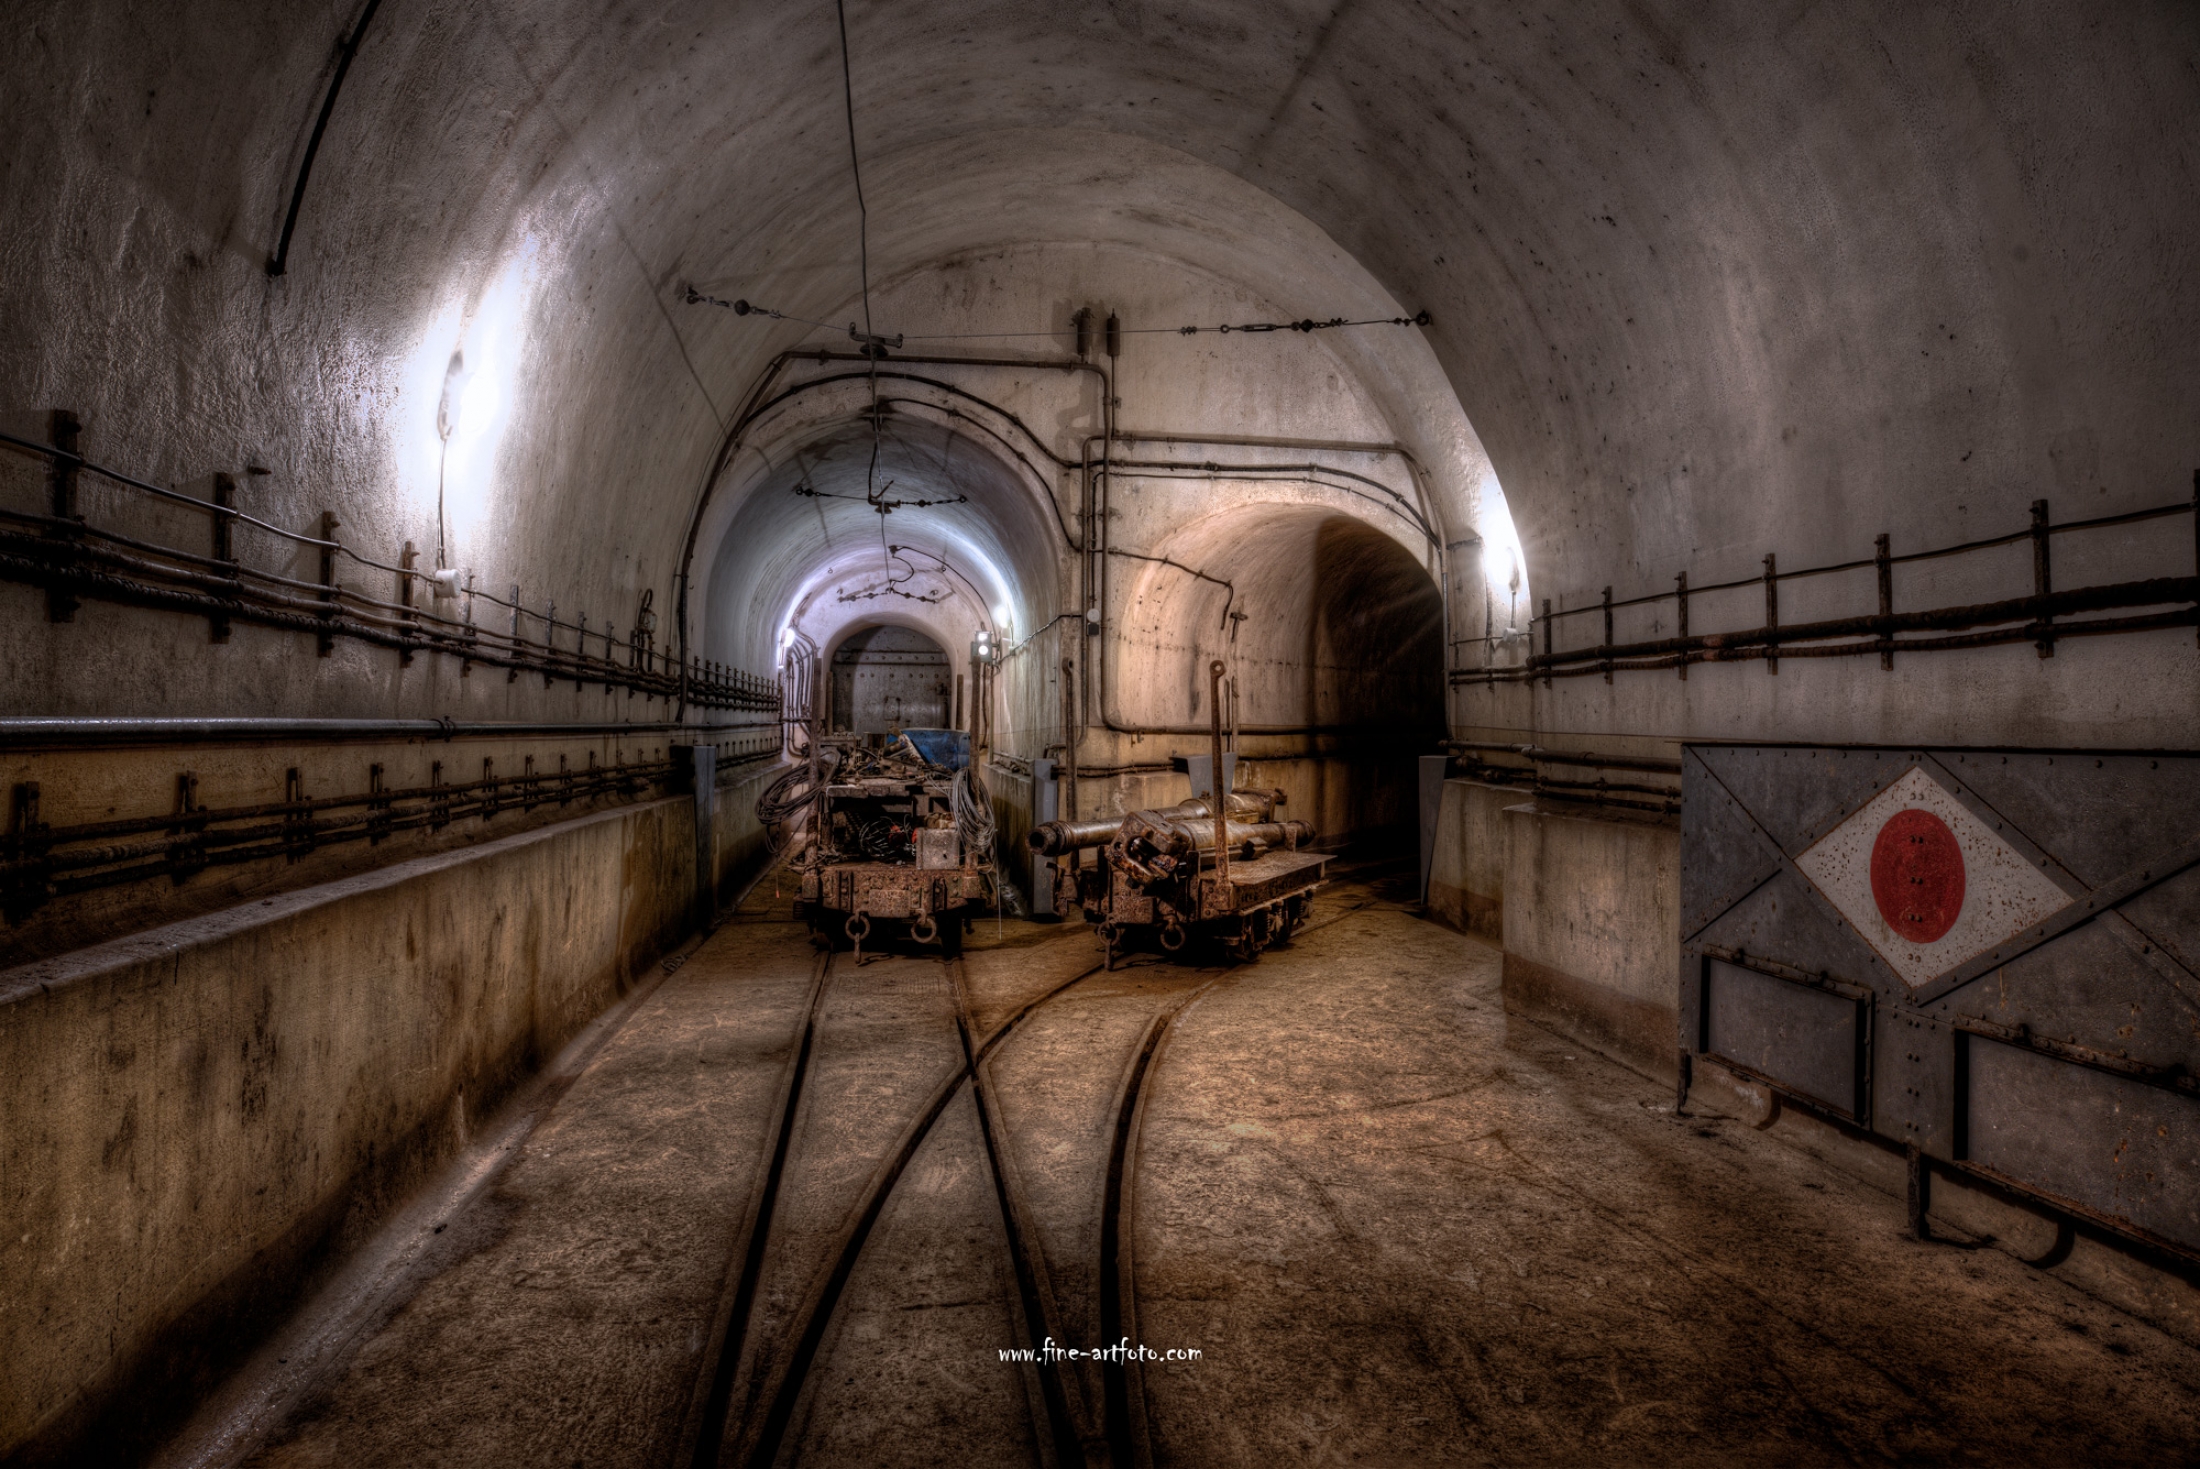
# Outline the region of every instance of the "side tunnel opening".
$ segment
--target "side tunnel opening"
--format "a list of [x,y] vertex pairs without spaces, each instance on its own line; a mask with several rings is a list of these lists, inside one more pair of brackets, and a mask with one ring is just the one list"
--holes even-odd
[[1410,549],[1384,530],[1321,504],[1237,504],[1185,527],[1162,542],[1124,589],[1114,667],[1106,672],[1108,725],[1137,739],[1156,733],[1189,750],[1209,723],[1206,669],[1217,658],[1228,667],[1223,723],[1246,771],[1239,779],[1283,788],[1297,816],[1314,822],[1325,845],[1342,846],[1402,836],[1411,821],[1416,757],[1443,737],[1443,604],[1436,582]]

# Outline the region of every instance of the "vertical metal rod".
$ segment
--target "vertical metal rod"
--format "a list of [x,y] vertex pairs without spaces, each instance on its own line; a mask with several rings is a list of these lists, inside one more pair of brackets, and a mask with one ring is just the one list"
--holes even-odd
[[1776,557],[1773,553],[1764,557],[1764,580],[1766,613],[1765,618],[1767,630],[1774,636],[1768,643],[1766,662],[1769,674],[1778,674],[1777,632],[1778,624],[1777,580]]
[[[2051,526],[2048,501],[2043,498],[2033,502],[2031,508],[2031,527],[2036,595],[2044,598],[2052,593],[2051,560]],[[2051,631],[2043,634],[2037,642],[2037,657],[2044,659],[2055,656],[2054,636]],[[2052,617],[2042,617],[2041,622],[2052,625]]]
[[1553,636],[1552,603],[1550,598],[1544,598],[1543,605],[1544,654],[1547,662],[1545,681],[1546,690],[1552,686],[1552,676],[1548,670],[1548,662],[1553,652]]
[[[1689,637],[1688,590],[1687,574],[1684,570],[1676,576],[1677,596],[1678,637],[1684,641]],[[1687,680],[1689,660],[1684,650],[1677,658],[1678,677],[1683,681]]]
[[[414,605],[415,577],[413,573],[417,565],[418,553],[414,543],[408,539],[404,544],[400,562],[401,569],[400,586],[401,604],[408,610],[402,615],[406,624],[414,624],[417,619],[410,610]],[[400,666],[410,666],[415,655],[409,646],[400,650]]]
[[[1602,598],[1603,610],[1603,646],[1607,651],[1614,644],[1614,620],[1612,604],[1612,587],[1608,585],[1603,588]],[[1611,660],[1608,655],[1603,661],[1603,680],[1609,685],[1613,680],[1613,672]]]
[[[1875,560],[1877,580],[1879,616],[1891,616],[1893,611],[1891,541],[1889,533],[1882,533],[1875,539]],[[1882,670],[1891,670],[1893,666],[1893,638],[1891,634],[1882,638],[1881,664]]]
[[[78,470],[81,464],[79,439],[80,425],[74,413],[67,410],[54,410],[51,415],[50,434],[54,448],[58,451],[49,466],[50,514],[55,520],[80,522],[83,518],[77,503]],[[46,598],[49,622],[73,622],[79,603],[75,595],[49,587]],[[78,537],[67,528],[57,528],[47,533],[54,538],[73,542]]]
[[[521,638],[521,587],[514,583],[511,589],[510,641],[516,654]],[[515,666],[508,670],[507,683],[516,682],[520,670]]]
[[[212,488],[213,513],[211,517],[212,555],[218,561],[235,563],[232,513],[235,502],[235,481],[229,474],[216,472],[213,477]],[[231,619],[225,614],[215,614],[209,618],[209,641],[216,644],[226,644],[231,638]]]
[[[462,613],[464,628],[462,635],[469,651],[477,636],[474,612],[474,573],[468,571]],[[467,656],[462,656],[461,677],[471,676],[472,659]]]
[[1931,1240],[1929,1221],[1930,1166],[1917,1143],[1912,1142],[1907,1145],[1907,1179],[1906,1202],[1908,1225],[1913,1238],[1920,1241]]
[[[2194,470],[2194,483],[2192,503],[2193,515],[2194,559],[2195,576],[2200,578],[2200,467]],[[2200,625],[2196,625],[2196,645],[2200,645]]]
[[[319,580],[324,588],[320,598],[330,609],[325,615],[333,623],[337,595],[336,584],[336,557],[334,544],[341,522],[335,512],[325,510],[321,516],[320,538],[330,544],[322,548],[319,554],[320,572]],[[319,657],[332,656],[335,643],[333,631],[325,630],[317,635]]]
[[1210,663],[1211,766],[1210,771],[1210,800],[1215,830],[1216,872],[1215,881],[1218,902],[1228,891],[1227,799],[1225,794],[1221,697],[1226,665],[1218,658]]
[[[1061,662],[1061,699],[1063,726],[1063,762],[1062,819],[1073,822],[1078,821],[1076,758],[1075,661],[1065,657]],[[1072,853],[1073,864],[1078,860],[1078,854]]]
[[[545,620],[545,638],[544,681],[546,690],[553,686],[556,662],[555,633],[556,623],[555,616],[556,604],[551,600],[547,605]],[[586,618],[584,614],[580,621],[581,637],[585,639]]]

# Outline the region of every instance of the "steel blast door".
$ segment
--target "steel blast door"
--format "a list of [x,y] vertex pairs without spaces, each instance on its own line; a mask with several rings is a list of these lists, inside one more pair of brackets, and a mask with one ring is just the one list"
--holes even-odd
[[1715,745],[1684,748],[1680,1046],[1943,1163],[2188,1256],[2200,1259],[2200,819],[2200,755]]

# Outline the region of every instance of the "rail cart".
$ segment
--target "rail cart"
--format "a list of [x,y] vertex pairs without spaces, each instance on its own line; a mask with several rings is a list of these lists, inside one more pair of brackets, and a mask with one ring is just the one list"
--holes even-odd
[[[967,747],[944,741],[923,742],[910,736],[947,732],[910,731],[882,751],[849,742],[821,743],[819,785],[797,779],[791,791],[772,792],[759,802],[760,816],[776,795],[776,809],[811,808],[810,828],[802,858],[796,911],[823,944],[855,946],[903,937],[919,944],[938,943],[946,956],[959,955],[965,927],[991,899],[993,821],[988,795],[968,762]],[[959,768],[940,763],[943,758],[960,760]]]
[[[1133,813],[1119,821],[1052,822],[1033,829],[1027,841],[1034,851],[1055,858],[1057,911],[1076,903],[1096,928],[1111,968],[1119,947],[1149,939],[1167,953],[1179,951],[1194,937],[1209,939],[1238,960],[1252,960],[1267,947],[1285,942],[1306,917],[1330,856],[1301,850],[1316,834],[1310,822],[1276,820],[1282,791],[1227,793],[1220,804],[1199,796],[1173,806]],[[1210,772],[1224,771],[1219,723],[1221,664],[1210,668],[1215,722]],[[1085,865],[1081,852],[1099,848],[1098,865]]]

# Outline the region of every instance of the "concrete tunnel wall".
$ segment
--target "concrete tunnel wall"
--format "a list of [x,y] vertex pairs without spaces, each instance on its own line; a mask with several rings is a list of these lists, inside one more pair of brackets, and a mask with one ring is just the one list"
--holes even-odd
[[[210,1388],[238,1351],[436,1167],[462,1148],[506,1096],[690,932],[695,865],[694,798],[684,794],[615,809],[172,924],[0,974],[0,1210],[0,1268],[16,1299],[0,1323],[0,1454],[127,1453],[130,1431]],[[781,766],[729,770],[716,790],[714,887],[726,898],[756,869],[765,843],[752,815],[755,793]]]

